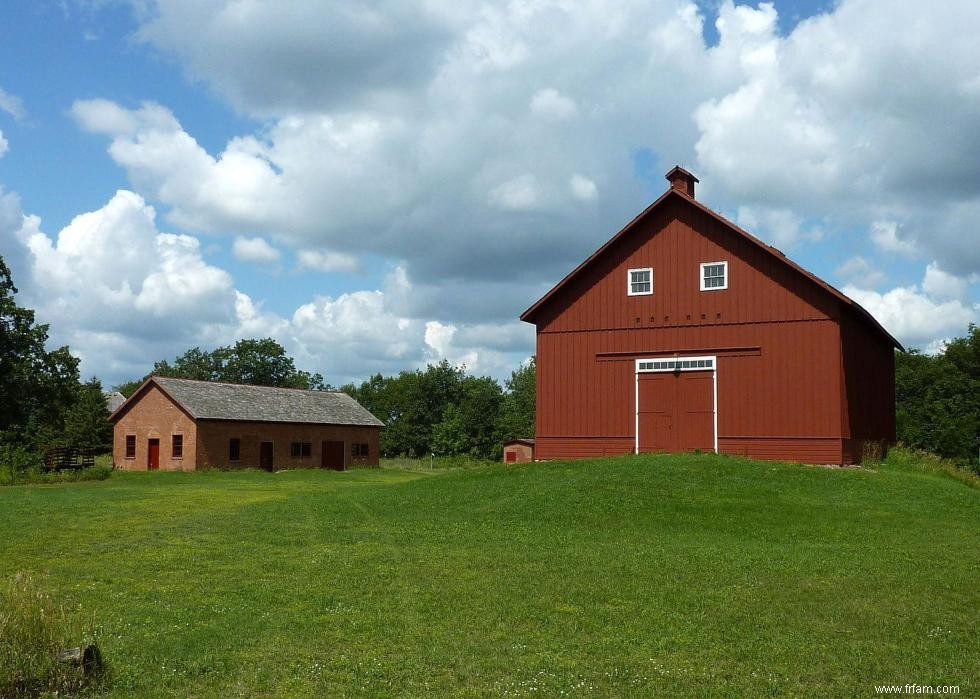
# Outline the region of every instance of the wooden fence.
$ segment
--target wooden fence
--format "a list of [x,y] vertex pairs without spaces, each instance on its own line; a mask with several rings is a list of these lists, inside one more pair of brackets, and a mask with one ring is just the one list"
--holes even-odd
[[76,447],[54,447],[44,451],[44,470],[76,470],[94,466],[95,451],[91,449],[83,449]]

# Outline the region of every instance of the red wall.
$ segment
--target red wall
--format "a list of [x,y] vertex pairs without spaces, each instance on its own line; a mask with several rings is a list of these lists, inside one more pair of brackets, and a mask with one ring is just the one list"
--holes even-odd
[[[197,429],[195,422],[179,408],[155,385],[151,384],[114,424],[113,461],[116,468],[127,470],[148,470],[148,439],[158,439],[160,444],[159,453],[159,469],[164,470],[191,470],[196,467]],[[174,459],[172,455],[172,437],[175,433],[183,436],[183,457]],[[136,458],[126,458],[125,444],[127,435],[136,436]]]
[[[849,461],[844,441],[894,431],[893,352],[886,342],[846,311],[842,351],[841,302],[823,289],[693,206],[673,197],[649,215],[546,303],[537,313],[537,411],[536,458],[580,457],[633,451],[635,427],[635,358],[680,355],[718,355],[718,445],[722,452],[823,463]],[[728,260],[728,289],[700,292],[700,263]],[[627,296],[627,269],[654,267],[654,295]],[[866,392],[866,376],[870,376],[879,405]]]

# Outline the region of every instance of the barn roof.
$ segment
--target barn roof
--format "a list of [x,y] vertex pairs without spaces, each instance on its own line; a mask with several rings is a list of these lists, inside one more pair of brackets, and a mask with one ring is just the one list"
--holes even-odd
[[[644,219],[671,198],[683,201],[710,216],[737,235],[762,250],[807,279],[854,311],[858,316],[895,347],[904,351],[903,346],[889,333],[880,324],[868,311],[855,301],[828,283],[791,260],[783,253],[776,248],[765,243],[693,198],[672,187],[632,220],[627,225],[565,277],[539,300],[521,314],[520,319],[531,324],[539,310],[548,303],[570,282],[593,263]],[[668,179],[679,168],[675,167],[668,175]]]
[[383,423],[346,393],[200,381],[152,376],[109,418],[114,420],[151,384],[155,384],[194,419],[369,426],[383,427]]

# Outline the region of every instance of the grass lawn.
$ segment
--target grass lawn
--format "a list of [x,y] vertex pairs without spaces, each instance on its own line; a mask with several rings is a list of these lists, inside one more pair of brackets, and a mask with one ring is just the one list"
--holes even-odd
[[108,481],[0,488],[0,577],[28,570],[51,592],[77,609],[113,667],[112,696],[175,697],[408,695],[511,696],[543,695],[874,696],[874,684],[959,685],[961,697],[980,694],[980,491],[948,477],[895,463],[872,470],[838,470],[711,456],[662,456],[450,470],[296,471],[291,472],[115,473]]

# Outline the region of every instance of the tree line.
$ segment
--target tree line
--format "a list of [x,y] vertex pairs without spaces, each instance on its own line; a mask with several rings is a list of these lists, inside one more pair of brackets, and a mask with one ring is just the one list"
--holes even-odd
[[421,370],[403,371],[395,376],[375,375],[358,385],[349,384],[340,387],[386,424],[380,435],[380,450],[384,456],[467,455],[479,458],[501,458],[503,441],[517,437],[533,437],[535,425],[535,362],[533,357],[520,367],[502,385],[492,378],[467,375],[464,367],[455,367],[445,360]]
[[79,372],[79,361],[65,346],[49,351],[47,347],[49,325],[36,323],[34,311],[17,305],[15,296],[18,292],[8,267],[0,256],[0,462],[33,463],[38,455],[48,448],[58,446],[76,446],[84,449],[105,450],[111,446],[112,430],[101,383],[96,377],[82,383]]
[[951,459],[980,473],[978,454],[980,435],[980,328],[971,324],[965,337],[956,338],[946,344],[938,354],[930,355],[914,350],[896,354],[896,415],[898,438],[905,445],[934,453]]

